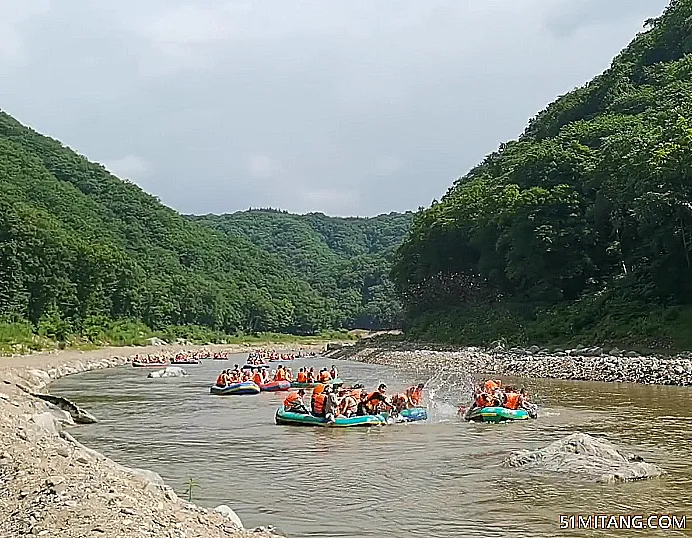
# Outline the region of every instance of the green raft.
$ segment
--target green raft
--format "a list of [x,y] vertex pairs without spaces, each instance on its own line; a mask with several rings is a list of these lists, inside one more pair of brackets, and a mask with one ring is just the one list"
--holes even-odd
[[342,417],[337,417],[333,423],[329,423],[326,418],[313,416],[315,415],[298,413],[287,411],[282,406],[277,409],[275,417],[276,423],[280,425],[319,426],[342,427],[360,427],[375,426],[387,424],[387,415],[383,414],[375,415],[357,416],[348,418]]
[[337,378],[325,383],[314,382],[316,383],[291,382],[291,388],[300,389],[314,389],[317,385],[321,384],[330,385],[341,384],[344,382],[339,378]]
[[326,418],[318,417],[310,414],[298,413],[287,411],[282,406],[277,409],[275,419],[277,424],[282,425],[345,427],[354,427],[375,426],[389,424],[397,422],[409,422],[422,421],[427,419],[427,412],[425,408],[415,408],[402,411],[397,417],[393,417],[388,413],[383,413],[376,415],[355,416],[349,418],[341,417],[337,417],[333,423],[329,423]]
[[488,407],[478,408],[478,407],[469,411],[466,416],[467,420],[471,421],[496,423],[513,420],[528,420],[530,417],[529,413],[523,409],[514,410],[502,407]]

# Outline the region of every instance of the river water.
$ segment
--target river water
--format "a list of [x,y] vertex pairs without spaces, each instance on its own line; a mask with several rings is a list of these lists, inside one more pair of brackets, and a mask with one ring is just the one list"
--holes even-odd
[[[273,525],[292,538],[374,537],[504,537],[514,533],[522,537],[575,536],[686,536],[692,534],[692,404],[689,388],[540,380],[521,381],[541,406],[538,420],[495,425],[463,423],[456,418],[454,405],[463,400],[468,388],[466,379],[434,377],[430,384],[435,395],[429,405],[431,418],[425,423],[358,429],[301,428],[275,425],[274,414],[283,397],[281,393],[225,397],[211,396],[208,390],[219,370],[244,361],[244,355],[227,362],[207,361],[201,366],[185,366],[190,378],[146,379],[147,369],[127,367],[92,372],[60,379],[51,388],[53,393],[65,396],[90,410],[101,422],[72,430],[76,438],[121,463],[158,472],[182,497],[190,477],[200,486],[193,490],[193,502],[210,507],[226,503],[238,513],[246,527]],[[663,467],[669,473],[664,478],[621,484],[597,484],[578,476],[541,474],[502,467],[502,460],[515,450],[539,448],[576,431],[604,437]],[[674,514],[687,516],[687,531],[560,530],[559,514]],[[299,359],[293,367],[337,364],[342,378],[371,387],[386,381],[391,392],[419,380],[413,370],[320,359]]]

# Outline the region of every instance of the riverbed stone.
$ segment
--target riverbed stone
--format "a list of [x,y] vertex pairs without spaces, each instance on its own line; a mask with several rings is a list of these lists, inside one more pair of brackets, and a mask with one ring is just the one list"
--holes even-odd
[[539,469],[543,472],[569,473],[582,475],[598,482],[610,482],[646,479],[662,476],[665,472],[656,465],[644,462],[642,458],[636,455],[624,453],[605,439],[598,439],[583,433],[574,433],[551,443],[544,448],[532,451],[524,450],[511,455],[503,461],[506,466],[517,467],[528,470]]
[[237,515],[229,506],[225,505],[220,505],[214,508],[214,512],[217,512],[230,521],[239,529],[243,529],[244,527],[240,519]]

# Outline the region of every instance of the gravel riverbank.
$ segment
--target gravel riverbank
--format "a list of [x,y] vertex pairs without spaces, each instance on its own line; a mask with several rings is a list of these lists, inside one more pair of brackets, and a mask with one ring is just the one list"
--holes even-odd
[[[149,348],[104,349],[86,353],[69,351],[0,359],[0,538],[30,535],[52,538],[98,537],[111,538],[215,538],[268,537],[277,535],[266,529],[245,530],[238,526],[239,520],[226,506],[214,511],[185,502],[153,472],[125,467],[76,441],[65,428],[75,424],[70,414],[31,394],[44,391],[51,381],[67,375],[127,364],[134,353],[155,353],[166,349],[177,350],[182,346],[153,346]],[[249,351],[248,346],[210,346],[235,352]],[[193,350],[197,346],[183,346]]]
[[527,349],[514,348],[510,349],[497,348],[490,350],[471,348],[456,349],[407,343],[361,344],[349,347],[345,347],[329,353],[330,357],[392,366],[403,365],[418,369],[446,369],[452,372],[494,374],[533,378],[555,378],[559,379],[688,386],[692,385],[692,353],[685,353],[674,356],[647,355],[643,356],[635,352],[626,352],[618,349],[606,350],[596,347],[565,350],[544,350],[535,346]]

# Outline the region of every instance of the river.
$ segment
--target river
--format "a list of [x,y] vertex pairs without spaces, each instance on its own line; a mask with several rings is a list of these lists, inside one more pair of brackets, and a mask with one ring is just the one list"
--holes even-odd
[[[686,514],[688,533],[692,532],[692,400],[689,388],[542,380],[521,381],[541,406],[538,420],[495,425],[463,423],[456,418],[454,405],[463,399],[468,380],[434,378],[430,385],[435,390],[427,423],[356,429],[299,428],[274,424],[274,413],[282,398],[282,393],[223,397],[208,394],[219,370],[245,360],[240,355],[229,362],[207,361],[201,366],[185,366],[191,377],[168,379],[146,379],[147,370],[129,367],[97,371],[64,378],[51,385],[52,393],[66,396],[91,411],[101,422],[72,430],[76,438],[119,462],[156,471],[183,497],[188,479],[194,479],[193,502],[210,507],[228,503],[248,527],[272,524],[292,538],[362,537],[373,538],[414,536],[444,538],[468,536],[503,537],[513,533],[524,537],[571,536],[628,536],[635,531],[559,530],[559,514]],[[503,459],[517,449],[536,449],[578,430],[626,446],[669,472],[664,478],[621,484],[597,484],[572,475],[539,475],[501,466]],[[384,381],[392,392],[418,380],[412,370],[321,359],[299,359],[293,367],[337,364],[342,378],[371,387]],[[637,531],[636,536],[684,536],[682,531]]]

